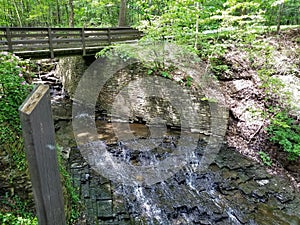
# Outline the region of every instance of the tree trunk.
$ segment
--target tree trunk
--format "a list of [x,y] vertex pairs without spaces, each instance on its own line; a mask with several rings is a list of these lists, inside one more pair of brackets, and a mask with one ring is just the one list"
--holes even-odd
[[197,50],[198,50],[198,43],[199,27],[199,2],[197,2],[196,5],[197,14],[196,15],[196,27],[195,38],[194,49]]
[[18,9],[15,1],[13,1],[13,3],[17,16],[20,28],[21,26],[22,28],[22,23]]
[[69,16],[69,27],[74,27],[74,7],[73,0],[69,0],[70,13]]
[[59,2],[60,1],[56,0],[56,11],[57,19],[56,17],[57,24],[55,25],[62,25],[61,22],[61,15]]
[[118,26],[120,27],[128,25],[126,23],[126,0],[120,0],[120,8],[119,15]]
[[280,32],[281,21],[282,13],[284,5],[284,3],[283,3],[279,5],[277,17],[277,34],[281,33]]

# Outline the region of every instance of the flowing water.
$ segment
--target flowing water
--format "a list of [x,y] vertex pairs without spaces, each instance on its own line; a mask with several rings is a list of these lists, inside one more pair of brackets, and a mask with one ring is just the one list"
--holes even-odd
[[[215,160],[206,171],[197,171],[197,166],[201,161],[204,149],[207,145],[207,137],[203,136],[199,140],[191,161],[172,176],[167,179],[149,186],[141,184],[127,185],[109,180],[94,172],[90,167],[81,157],[78,149],[74,148],[69,159],[75,183],[80,189],[81,194],[86,206],[86,224],[125,224],[166,225],[213,224],[251,224],[255,225],[266,224],[300,224],[300,197],[288,184],[286,178],[273,177],[268,174],[263,167],[243,157],[229,148],[223,147]],[[151,152],[137,151],[126,147],[124,143],[119,142],[113,131],[111,122],[97,120],[97,125],[99,136],[104,142],[109,152],[112,156],[135,166],[146,166],[163,160],[173,153],[180,136],[180,131],[167,129],[156,149]],[[130,124],[131,129],[137,138],[144,140],[150,136],[148,127],[144,124]]]

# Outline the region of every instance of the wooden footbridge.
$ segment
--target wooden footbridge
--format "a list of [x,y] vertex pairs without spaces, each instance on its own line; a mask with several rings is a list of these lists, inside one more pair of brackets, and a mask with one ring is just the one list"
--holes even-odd
[[129,27],[107,28],[38,28],[32,27],[28,28],[10,27],[0,27],[0,51],[8,51],[25,58],[39,58],[48,57],[52,58],[60,56],[75,55],[80,55],[85,56],[92,55],[98,52],[102,49],[114,43],[137,41],[143,34],[139,31]]

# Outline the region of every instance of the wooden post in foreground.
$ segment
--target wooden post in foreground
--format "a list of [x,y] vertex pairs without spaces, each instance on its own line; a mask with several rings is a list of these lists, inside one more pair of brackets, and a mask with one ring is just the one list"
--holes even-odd
[[30,95],[20,107],[19,109],[26,149],[26,155],[29,166],[30,174],[38,217],[38,221],[40,225],[66,225],[65,219],[62,189],[58,167],[53,124],[50,100],[49,87],[41,84],[40,86],[36,87]]

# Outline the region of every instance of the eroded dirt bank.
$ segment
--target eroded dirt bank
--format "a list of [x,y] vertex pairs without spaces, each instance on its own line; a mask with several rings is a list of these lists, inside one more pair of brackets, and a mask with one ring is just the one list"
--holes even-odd
[[[295,29],[282,32],[280,35],[267,35],[257,38],[262,49],[260,53],[251,49],[255,48],[255,43],[244,46],[233,45],[228,48],[228,52],[221,59],[224,64],[228,66],[228,70],[218,76],[230,113],[229,124],[226,136],[228,145],[247,157],[261,162],[259,155],[260,150],[270,155],[272,162],[272,166],[268,167],[269,172],[281,175],[286,174],[294,186],[300,191],[300,159],[292,161],[287,160],[287,155],[280,146],[269,141],[270,136],[267,132],[266,129],[274,115],[266,114],[271,107],[281,107],[281,110],[290,108],[290,114],[299,122],[299,105],[300,100],[299,96],[300,84],[300,29]],[[265,81],[260,72],[265,69],[271,71],[269,75],[274,79],[276,90],[270,90],[273,88],[263,85]],[[289,99],[285,99],[285,92],[290,92]],[[267,91],[272,91],[271,96]],[[262,50],[268,48],[269,50]]]

